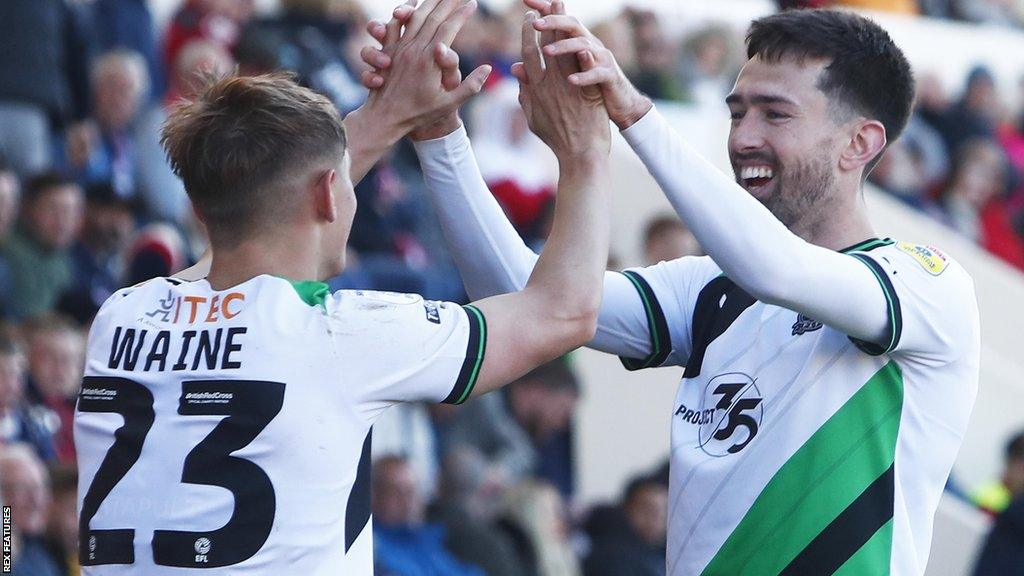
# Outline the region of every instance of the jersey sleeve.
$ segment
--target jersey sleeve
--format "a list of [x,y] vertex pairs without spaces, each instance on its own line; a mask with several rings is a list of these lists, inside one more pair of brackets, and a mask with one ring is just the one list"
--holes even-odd
[[692,349],[692,324],[695,302],[702,287],[722,272],[708,257],[684,257],[675,260],[663,262],[649,267],[627,269],[621,273],[639,294],[642,301],[647,330],[647,336],[650,340],[650,354],[643,358],[619,357],[628,371],[672,365],[685,366]]
[[478,308],[446,302],[427,301],[416,295],[375,292],[359,292],[347,296],[346,310],[339,322],[343,323],[355,317],[362,328],[356,349],[347,351],[350,366],[365,366],[360,395],[364,401],[389,403],[419,401],[461,404],[469,397],[476,383],[484,358],[487,337],[486,320]]
[[973,282],[964,268],[937,248],[903,242],[883,249],[850,254],[865,264],[875,275],[885,295],[889,323],[886,335],[879,344],[850,338],[862,351],[874,355],[889,354],[914,356],[936,362],[948,362],[957,357],[967,348],[966,344],[980,338],[979,317]]

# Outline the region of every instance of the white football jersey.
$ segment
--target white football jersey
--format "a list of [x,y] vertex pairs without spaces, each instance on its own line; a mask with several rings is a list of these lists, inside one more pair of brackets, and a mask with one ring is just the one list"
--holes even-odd
[[406,401],[462,403],[471,393],[483,359],[487,331],[482,314],[474,307],[426,301],[415,295],[357,291],[330,293],[323,282],[296,282],[263,275],[221,292],[204,280],[192,282],[161,278],[115,293],[100,310],[90,330],[86,369],[74,423],[79,466],[80,558],[85,576],[208,574],[229,575],[278,574],[370,576],[373,572],[369,488],[370,429],[375,419],[391,404]]
[[844,250],[873,270],[885,293],[891,322],[886,346],[858,342],[816,320],[781,307],[758,302],[725,276],[709,258],[685,258],[625,273],[639,290],[647,311],[653,353],[646,359],[623,359],[630,369],[667,365],[686,366],[673,409],[667,566],[670,576],[815,575],[827,574],[917,576],[924,574],[936,508],[964,434],[977,391],[980,347],[978,311],[972,281],[963,268],[935,248],[875,239]]

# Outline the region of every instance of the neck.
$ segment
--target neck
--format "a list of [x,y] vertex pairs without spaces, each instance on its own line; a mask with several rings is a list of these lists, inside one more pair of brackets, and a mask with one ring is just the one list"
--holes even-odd
[[258,239],[247,240],[229,247],[213,246],[213,255],[207,279],[214,290],[222,290],[239,284],[262,274],[266,274],[297,281],[306,280],[320,280],[319,251],[309,249],[318,245],[314,234],[299,234],[264,236]]
[[807,218],[803,219],[789,228],[792,232],[811,244],[838,251],[868,239],[875,237],[876,233],[869,220],[863,192],[859,187],[853,192],[842,192],[833,197],[833,201],[823,203]]

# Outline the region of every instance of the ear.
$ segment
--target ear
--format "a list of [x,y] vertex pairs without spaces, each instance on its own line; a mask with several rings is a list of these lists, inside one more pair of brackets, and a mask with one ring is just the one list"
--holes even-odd
[[854,126],[855,131],[843,152],[840,158],[840,168],[845,171],[852,171],[864,167],[881,154],[885,147],[887,140],[884,126],[878,120],[860,120]]
[[336,200],[333,191],[334,184],[337,177],[337,172],[333,169],[329,169],[320,177],[314,186],[313,194],[317,215],[328,222],[334,222],[338,217],[338,209]]

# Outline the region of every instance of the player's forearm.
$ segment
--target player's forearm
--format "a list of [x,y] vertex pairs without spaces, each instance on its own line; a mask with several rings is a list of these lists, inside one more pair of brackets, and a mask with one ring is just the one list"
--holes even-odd
[[[433,140],[414,142],[427,186],[428,195],[439,217],[445,236],[472,300],[522,290],[539,258],[522,240],[487,187],[481,175],[465,130],[459,125],[446,135],[440,134]],[[609,353],[632,357],[642,357],[648,354],[650,344],[645,320],[638,322],[637,318],[643,315],[643,305],[636,291],[624,276],[606,271],[597,333],[588,346]]]
[[[552,318],[595,325],[600,307],[604,275],[608,255],[610,207],[608,188],[607,154],[585,154],[566,160],[560,160],[560,174],[552,230],[525,289],[539,293],[549,308],[547,312]],[[594,326],[590,326],[591,336]]]
[[[886,322],[884,302],[876,280],[868,268],[850,257],[806,242],[791,232],[761,204],[730,178],[688,146],[654,108],[645,117],[622,133],[658,182],[675,210],[691,229],[703,248],[732,280],[757,299],[804,313],[856,337],[872,339],[883,333]],[[859,316],[848,314],[849,309],[864,310]]]
[[523,241],[513,227],[489,190],[481,175],[464,128],[460,126],[449,135],[433,140],[413,142],[420,160],[429,196],[437,213],[445,236],[471,300],[520,290],[525,286],[538,257]]
[[344,125],[346,134],[347,150],[350,155],[350,177],[353,185],[359,183],[372,168],[403,135],[397,127],[390,126],[384,119],[375,116],[372,110],[368,110],[363,106],[351,112],[344,118]]
[[730,278],[759,298],[772,295],[774,272],[786,263],[785,252],[793,253],[793,245],[801,241],[786,229],[772,214],[725,174],[689,147],[654,107],[640,120],[622,133],[657,181],[675,210],[691,229],[705,250]]

